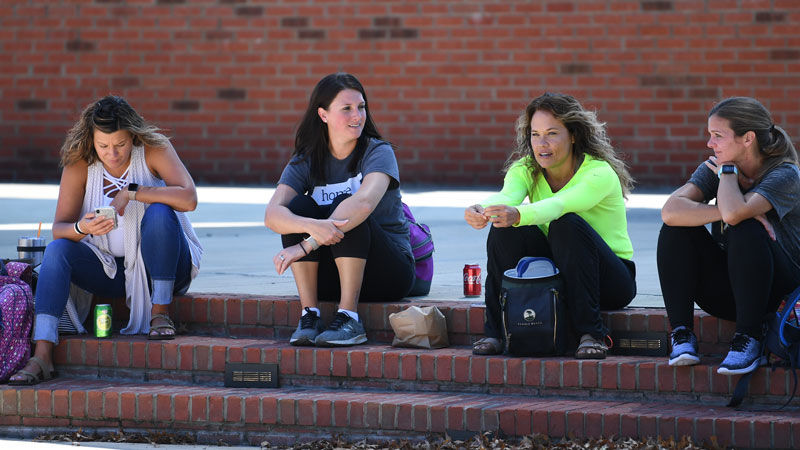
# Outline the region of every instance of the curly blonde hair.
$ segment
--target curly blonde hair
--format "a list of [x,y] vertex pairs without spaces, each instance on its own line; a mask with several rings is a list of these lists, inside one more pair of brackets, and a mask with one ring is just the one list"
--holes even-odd
[[111,133],[121,130],[126,130],[131,133],[134,146],[148,145],[153,146],[165,145],[169,139],[160,133],[160,129],[145,122],[144,118],[140,115],[121,97],[110,95],[86,106],[79,119],[69,131],[60,152],[61,156],[60,165],[64,167],[83,160],[90,165],[97,161],[98,157],[93,142],[93,135],[95,129],[105,133]]
[[574,138],[573,151],[573,157],[576,164],[585,153],[605,161],[610,165],[619,178],[623,193],[626,198],[633,186],[633,179],[628,171],[624,162],[616,153],[606,133],[605,123],[599,122],[595,112],[584,109],[577,99],[567,94],[555,93],[546,93],[531,101],[517,121],[516,132],[515,149],[506,162],[504,170],[508,170],[512,164],[519,160],[527,158],[526,163],[534,180],[542,172],[542,168],[535,159],[531,143],[531,120],[534,114],[538,110],[548,111],[566,127],[570,135]]

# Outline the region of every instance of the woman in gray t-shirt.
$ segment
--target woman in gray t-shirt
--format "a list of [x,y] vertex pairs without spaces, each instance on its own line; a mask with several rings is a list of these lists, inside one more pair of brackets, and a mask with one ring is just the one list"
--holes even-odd
[[[366,94],[360,82],[353,75],[339,73],[326,76],[315,87],[305,114],[297,130],[293,155],[280,178],[277,188],[266,209],[265,226],[282,235],[283,249],[272,259],[280,275],[291,266],[303,309],[300,321],[289,342],[294,345],[343,346],[364,343],[367,339],[357,312],[358,299],[388,301],[401,299],[408,294],[415,280],[414,263],[408,236],[408,225],[403,212],[399,187],[399,171],[392,146],[382,140],[369,113]],[[320,318],[318,299],[339,300],[339,311],[325,330]]]
[[[754,98],[736,97],[723,100],[710,111],[708,122],[709,146],[715,154],[700,165],[686,184],[671,195],[662,209],[663,226],[658,241],[658,271],[667,312],[673,331],[669,365],[693,365],[699,362],[696,337],[693,333],[693,301],[711,315],[736,322],[736,330],[728,353],[717,372],[721,374],[741,374],[750,372],[759,366],[764,337],[762,324],[766,315],[776,311],[782,299],[800,284],[800,172],[797,153],[787,133],[773,122],[767,109]],[[706,229],[705,224],[711,224],[712,233]]]

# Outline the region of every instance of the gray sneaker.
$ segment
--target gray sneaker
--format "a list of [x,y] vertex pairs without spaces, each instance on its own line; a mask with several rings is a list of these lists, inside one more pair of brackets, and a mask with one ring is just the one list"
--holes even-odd
[[290,338],[290,344],[298,346],[311,346],[315,345],[315,340],[319,334],[323,331],[323,325],[317,313],[309,308],[305,308],[307,312],[301,318],[295,331]]
[[671,334],[672,351],[670,355],[669,366],[679,366],[694,365],[699,363],[700,359],[698,355],[698,344],[697,339],[693,332],[684,326],[680,326],[673,330]]
[[345,313],[339,311],[327,329],[316,337],[315,344],[320,347],[349,346],[363,343],[367,341],[365,330],[362,323],[353,319]]
[[718,369],[716,373],[730,375],[743,374],[748,373],[756,369],[759,365],[766,364],[766,356],[762,356],[762,343],[755,338],[743,333],[736,333],[731,343],[730,350]]

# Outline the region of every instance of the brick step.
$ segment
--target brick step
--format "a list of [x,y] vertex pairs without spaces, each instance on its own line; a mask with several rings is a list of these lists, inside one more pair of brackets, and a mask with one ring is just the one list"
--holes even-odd
[[[171,341],[149,341],[142,337],[115,336],[111,339],[75,336],[64,338],[55,351],[55,361],[61,373],[74,377],[219,386],[223,384],[225,363],[278,363],[282,386],[335,387],[413,391],[464,392],[605,398],[620,400],[696,401],[725,405],[739,378],[716,374],[719,358],[706,358],[702,364],[691,367],[669,367],[666,357],[612,356],[605,360],[576,360],[572,358],[513,358],[501,356],[474,356],[469,347],[453,347],[436,350],[405,349],[376,344],[334,349],[290,346],[285,340],[181,336]],[[793,388],[791,372],[780,368],[773,370],[761,368],[751,381],[748,404],[783,404]],[[794,403],[800,405],[800,396]]]
[[[288,339],[297,324],[301,314],[301,307],[298,297],[248,296],[237,294],[190,294],[175,298],[173,305],[174,316],[193,334],[225,336],[278,338]],[[391,343],[394,335],[388,318],[391,313],[398,312],[412,305],[423,306],[436,305],[446,317],[450,344],[455,345],[469,345],[483,336],[484,310],[483,306],[474,306],[476,302],[426,300],[422,301],[387,303],[360,303],[359,312],[371,342]],[[670,326],[664,308],[628,308],[602,314],[609,328],[613,330],[667,332]],[[735,323],[713,317],[701,311],[696,311],[694,329],[698,337],[701,353],[707,355],[725,355],[735,330]],[[324,320],[329,320],[335,314],[335,303],[322,303],[320,306]]]
[[656,402],[539,398],[517,395],[500,395],[439,393],[375,392],[341,389],[315,389],[288,387],[276,389],[241,389],[109,382],[105,381],[61,378],[29,388],[0,386],[0,421],[9,435],[28,436],[47,430],[114,431],[166,430],[195,434],[200,442],[216,443],[219,438],[228,443],[257,445],[266,440],[273,444],[292,444],[296,439],[305,440],[336,435],[348,439],[424,439],[450,432],[451,436],[498,429],[507,436],[521,436],[536,432],[556,438],[572,434],[577,437],[619,436],[636,438],[689,436],[698,442],[709,442],[714,435],[720,445],[753,448],[788,448],[800,446],[800,411],[751,412],[696,403],[688,404]]

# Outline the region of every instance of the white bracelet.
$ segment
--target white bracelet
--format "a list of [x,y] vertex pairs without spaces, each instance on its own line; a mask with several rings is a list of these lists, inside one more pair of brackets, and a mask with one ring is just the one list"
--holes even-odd
[[312,249],[312,251],[317,250],[320,246],[318,242],[311,236],[308,237],[304,240],[309,243],[311,245]]

